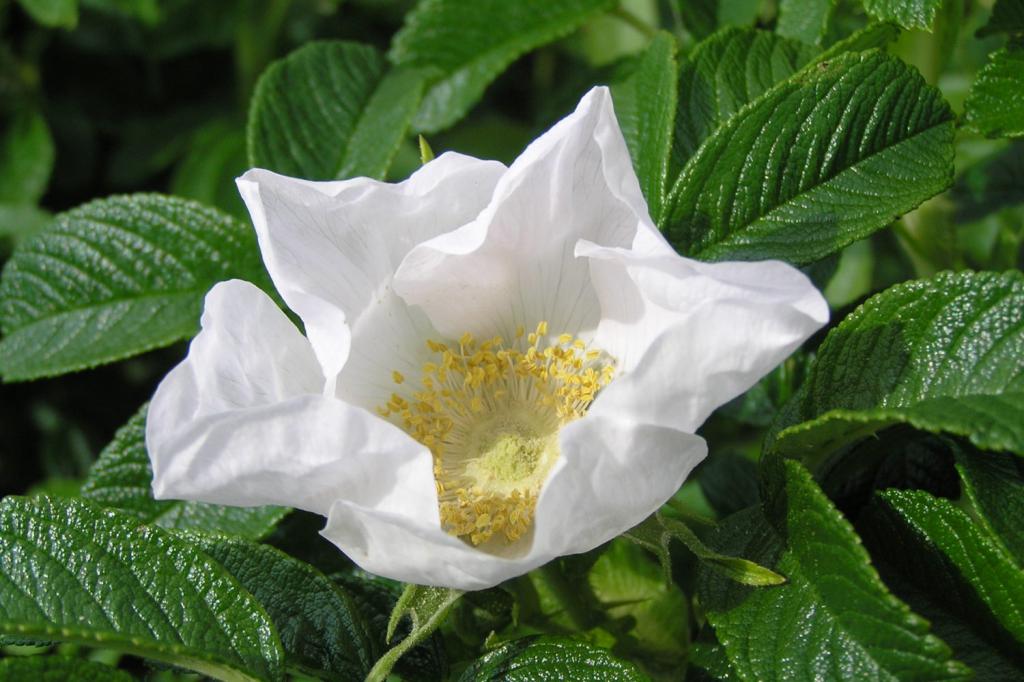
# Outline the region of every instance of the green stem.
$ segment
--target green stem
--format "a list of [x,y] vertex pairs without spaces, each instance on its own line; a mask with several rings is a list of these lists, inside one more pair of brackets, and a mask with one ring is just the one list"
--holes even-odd
[[673,513],[680,517],[680,519],[690,525],[696,525],[708,528],[714,527],[717,523],[713,520],[705,517],[692,511],[683,503],[671,497],[666,503]]
[[649,38],[653,38],[657,34],[657,30],[648,24],[639,17],[630,11],[619,5],[610,10],[610,14],[623,21],[639,32]]

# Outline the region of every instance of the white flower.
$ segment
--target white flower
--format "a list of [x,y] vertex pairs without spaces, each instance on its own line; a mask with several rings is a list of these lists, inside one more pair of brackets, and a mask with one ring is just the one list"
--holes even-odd
[[313,183],[252,169],[237,182],[253,218],[265,263],[282,298],[304,323],[304,337],[264,293],[242,280],[220,283],[207,296],[201,328],[185,360],[164,378],[150,406],[146,432],[155,496],[243,506],[279,503],[327,516],[323,534],[365,570],[402,581],[467,589],[483,589],[565,555],[587,551],[641,522],[672,495],[707,451],[696,430],[715,408],[747,389],[828,320],[826,302],[800,272],[780,262],[705,264],[677,256],[651,222],[606,88],[594,88],[571,114],[530,145],[511,166],[448,153],[424,166],[403,183],[389,184],[363,178]]

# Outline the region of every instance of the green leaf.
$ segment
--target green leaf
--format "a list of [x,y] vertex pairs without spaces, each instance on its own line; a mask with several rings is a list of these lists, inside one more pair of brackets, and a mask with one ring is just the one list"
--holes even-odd
[[948,500],[934,497],[924,491],[891,489],[880,493],[863,522],[867,537],[884,560],[899,566],[901,573],[944,605],[946,609],[969,623],[976,635],[1012,659],[1024,670],[1024,657],[1021,646],[1024,641],[1024,574],[1001,545]]
[[761,96],[776,84],[790,77],[813,58],[815,51],[812,47],[759,30],[726,28],[698,44],[688,58],[681,62],[678,100],[673,147],[674,172],[676,176],[705,140],[743,107]]
[[670,152],[672,144],[678,80],[675,56],[676,47],[675,38],[661,31],[641,57],[630,75],[612,85],[615,112],[631,155],[651,215],[655,221],[659,219],[667,188]]
[[19,246],[5,268],[0,286],[0,323],[6,336],[0,343],[0,371],[8,381],[38,378],[91,367],[169,344],[196,333],[203,297],[215,282],[236,277],[260,283],[266,280],[253,231],[228,216],[194,202],[159,195],[143,194],[100,199],[57,216],[51,227]]
[[740,554],[787,575],[788,584],[756,590],[721,578],[711,571],[702,571],[697,592],[708,618],[740,679],[774,680],[857,679],[916,680],[969,680],[971,672],[950,658],[950,649],[928,632],[928,625],[885,588],[851,526],[823,494],[804,467],[792,460],[773,459],[765,464],[766,503],[764,510],[753,508],[730,517],[720,525],[711,542],[719,551]]
[[135,518],[78,500],[6,497],[0,504],[0,634],[25,640],[55,640],[108,648],[166,662],[225,680],[280,679],[282,648],[269,618],[259,603],[213,560],[164,531],[139,524]]
[[667,581],[671,573],[671,562],[669,549],[672,540],[680,541],[709,568],[732,581],[749,586],[761,586],[778,585],[785,582],[786,578],[763,566],[743,558],[719,553],[709,548],[682,522],[668,518],[656,513],[640,524],[625,533],[624,537],[636,543],[657,555],[662,564]]
[[[886,584],[917,613],[929,621],[933,633],[952,648],[955,658],[969,667],[975,674],[974,680],[1006,680],[1017,679],[1021,674],[1021,666],[983,638],[976,630],[977,626],[974,622],[965,620],[951,611],[945,594],[925,591],[930,585],[912,583],[878,555],[876,550],[874,560]],[[870,547],[874,547],[870,530],[865,530],[865,539]],[[897,552],[905,552],[907,547],[899,547]]]
[[[905,423],[921,430],[965,436],[982,449],[1012,450],[1024,453],[1024,278],[1019,271],[1002,274],[965,272],[902,283],[870,299],[828,334],[800,391],[783,410],[766,441],[774,450],[818,462],[842,447],[892,425]],[[867,373],[851,368],[871,368]]]
[[450,126],[460,119],[481,97],[486,87],[511,63],[525,53],[567,35],[594,15],[615,5],[615,0],[483,0],[467,3],[460,0],[423,0],[406,16],[404,26],[394,37],[389,56],[394,64],[439,69],[440,77],[429,87],[412,127],[421,132],[432,133]]
[[608,651],[590,644],[563,637],[542,636],[524,638],[509,642],[488,653],[470,665],[459,678],[457,682],[532,682],[536,680],[559,680],[565,682],[645,682],[649,679],[631,664],[616,658]]
[[964,104],[966,124],[972,129],[988,137],[1018,137],[1024,135],[1024,45],[1018,43],[999,50],[991,55],[987,64],[980,70]]
[[728,451],[716,452],[703,462],[698,471],[698,483],[705,497],[710,505],[720,517],[728,516],[760,502],[757,465],[751,460],[741,455]]
[[958,179],[952,191],[952,196],[957,205],[956,217],[958,221],[967,222],[979,219],[1005,208],[1024,204],[1024,140],[1013,141],[1009,147],[997,154],[965,169]]
[[883,48],[898,38],[900,34],[900,29],[897,25],[887,22],[873,23],[836,42],[816,57],[815,62],[825,62],[837,56],[847,52],[859,52],[877,48]]
[[620,638],[616,650],[621,653],[630,652],[630,657],[643,660],[645,664],[668,670],[677,670],[682,663],[689,647],[689,608],[687,598],[675,583],[665,580],[661,570],[639,546],[617,538],[597,560],[587,576],[590,587],[608,617],[627,623],[629,639]]
[[45,192],[53,166],[55,153],[54,143],[45,119],[37,112],[25,111],[15,116],[0,140],[0,203],[20,205],[34,205]]
[[942,0],[864,0],[863,4],[869,15],[881,21],[892,21],[907,29],[917,28],[929,30],[942,4]]
[[[712,642],[698,641],[693,644],[689,660],[693,674],[692,677],[699,682],[710,680],[717,682],[734,682],[739,679],[727,656],[724,647],[716,641]],[[691,674],[688,674],[686,679],[691,680]]]
[[390,641],[402,620],[408,617],[411,622],[411,629],[408,635],[389,650],[379,659],[367,677],[367,682],[381,682],[386,679],[400,657],[429,636],[441,625],[454,604],[464,594],[460,590],[412,585],[407,585],[393,610],[388,623],[387,640]]
[[70,680],[77,682],[131,682],[133,678],[128,673],[106,665],[82,659],[56,655],[58,656],[39,656],[7,658],[0,660],[0,679],[13,681],[20,680],[31,680],[35,682],[66,682]]
[[1018,566],[1024,567],[1024,460],[1008,453],[987,453],[959,449],[956,453],[956,466],[961,478],[964,493],[977,511],[981,520],[990,530],[993,537],[1000,541],[1011,557],[1015,559]]
[[918,432],[909,426],[901,425],[888,430],[882,437],[865,439],[827,459],[815,472],[815,479],[829,498],[842,509],[861,510],[877,490],[888,488],[912,488],[923,489],[940,496],[957,496],[960,492],[960,483],[954,465],[954,442],[944,436]]
[[780,0],[778,21],[776,27],[776,31],[780,36],[797,40],[810,45],[821,45],[827,31],[830,20],[835,8],[836,0]]
[[81,491],[81,496],[102,506],[114,508],[130,513],[144,523],[172,529],[188,529],[225,533],[258,540],[270,533],[289,510],[285,508],[269,506],[243,508],[177,500],[154,500],[151,489],[152,471],[145,445],[145,423],[148,404],[143,406],[115,435],[114,439],[103,451],[91,469]]
[[324,679],[345,682],[364,678],[375,660],[370,631],[351,596],[344,590],[311,566],[295,559],[274,548],[240,539],[190,533],[182,536],[219,563],[241,583],[262,605],[276,626],[285,654],[285,666]]
[[813,262],[875,231],[953,183],[953,115],[937,90],[926,85],[920,75],[900,60],[878,52],[842,55],[803,71],[775,87],[730,118],[709,137],[683,169],[670,194],[666,234],[688,255],[709,260],[781,258],[799,264]]
[[233,180],[249,168],[246,152],[246,137],[243,129],[229,120],[215,119],[195,132],[190,142],[188,151],[175,168],[171,181],[170,191],[174,195],[196,200],[219,209],[247,221],[249,216]]
[[751,26],[757,19],[761,4],[760,0],[673,0],[674,7],[688,32],[699,40],[705,39],[721,27],[736,26]]
[[0,238],[8,237],[15,244],[27,239],[42,231],[52,220],[52,215],[45,211],[34,206],[30,205],[0,204]]
[[1012,34],[1017,33],[1024,33],[1024,0],[996,0],[989,20],[976,34],[979,38],[1002,33]]
[[720,4],[717,0],[675,0],[674,6],[683,24],[689,33],[699,40],[705,38],[714,33],[719,24],[718,11]]
[[274,63],[263,73],[256,87],[250,110],[247,136],[250,165],[297,177],[318,180],[340,179],[361,176],[383,178],[403,139],[422,96],[424,81],[423,73],[410,69],[388,69],[384,56],[373,47],[356,43],[337,41],[308,44]]
[[76,27],[78,20],[78,0],[18,0],[26,12],[37,22],[46,26],[70,29]]

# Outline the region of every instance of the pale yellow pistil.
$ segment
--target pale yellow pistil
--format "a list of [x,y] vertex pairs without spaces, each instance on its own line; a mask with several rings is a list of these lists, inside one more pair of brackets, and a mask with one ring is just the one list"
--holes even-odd
[[[583,416],[599,390],[614,377],[613,360],[569,334],[562,334],[552,343],[547,342],[547,322],[542,322],[528,336],[521,327],[510,345],[500,335],[479,343],[467,333],[456,343],[426,342],[438,361],[424,364],[420,389],[395,393],[378,411],[398,424],[432,451],[441,521],[445,531],[478,545],[498,537],[510,544],[530,530],[540,489],[559,455],[558,432],[566,423]],[[405,386],[405,377],[394,371],[393,382]]]

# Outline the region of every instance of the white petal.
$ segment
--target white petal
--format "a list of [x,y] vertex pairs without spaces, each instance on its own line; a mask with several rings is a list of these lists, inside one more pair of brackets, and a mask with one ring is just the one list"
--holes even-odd
[[[334,500],[343,497],[376,506],[390,506],[413,513],[426,504],[436,505],[436,495],[431,484],[419,485],[422,478],[432,481],[432,461],[429,452],[400,430],[368,412],[330,397],[306,394],[280,402],[206,416],[186,422],[169,441],[150,437],[146,438],[154,468],[153,488],[156,499],[183,499],[237,506],[272,504],[291,506],[326,516]],[[147,426],[147,434],[156,434],[167,425],[159,421]]]
[[409,583],[469,590],[485,589],[544,564],[553,557],[532,556],[521,559],[507,559],[487,554],[446,533],[441,529],[436,504],[430,512],[425,508],[422,516],[389,513],[347,500],[339,500],[331,509],[326,527],[321,531],[322,535],[335,544],[361,568],[375,574]]
[[561,457],[545,485],[537,505],[534,544],[530,554],[553,556],[585,552],[617,536],[636,525],[652,514],[676,492],[693,469],[707,454],[706,442],[698,436],[657,425],[639,423],[591,413],[567,426],[561,432]]
[[404,432],[363,410],[320,394],[324,379],[308,342],[266,295],[247,282],[235,281],[218,284],[207,297],[200,333],[192,343],[188,357],[162,381],[149,407],[145,437],[154,472],[153,487],[157,499],[176,498],[235,505],[281,504],[326,514],[332,502],[341,495],[370,504],[419,504],[418,496],[437,506],[432,485],[409,488],[404,479],[418,466],[431,481],[431,455]]
[[483,336],[512,333],[519,324],[529,328],[546,319],[553,334],[592,330],[598,321],[599,311],[586,262],[575,257],[573,248],[580,237],[608,246],[630,246],[640,225],[653,229],[606,87],[591,89],[573,113],[530,145],[497,184],[492,202],[474,222],[417,246],[405,258],[395,277],[395,289],[407,302],[422,306],[436,328],[454,339],[467,331]]
[[591,406],[591,415],[632,415],[635,419],[694,432],[715,408],[742,393],[789,355],[828,320],[828,305],[812,283],[796,269],[779,261],[703,263],[683,258],[665,249],[638,250],[610,249],[581,241],[576,253],[590,259],[593,282],[601,303],[602,319],[593,342],[618,360],[618,375]]
[[[404,183],[390,184],[363,178],[333,182],[316,182],[293,179],[255,168],[238,179],[238,186],[250,212],[258,235],[263,258],[282,298],[301,318],[326,376],[329,393],[349,354],[365,363],[389,366],[385,374],[390,374],[390,357],[408,355],[400,340],[416,338],[421,345],[427,322],[394,301],[390,288],[392,275],[406,253],[418,243],[455,228],[474,218],[489,201],[494,187],[506,168],[501,164],[448,153],[423,166]],[[419,367],[418,356],[409,359]]]
[[[187,358],[160,384],[150,414],[158,413],[166,400],[179,404],[171,418],[183,420],[238,408],[272,403],[297,395],[322,392],[323,377],[309,343],[268,296],[252,284],[238,279],[216,284],[206,296],[201,322],[202,330],[192,342]],[[193,387],[187,391],[173,389],[187,384]]]
[[562,456],[545,487],[538,503],[533,541],[520,556],[497,556],[481,551],[442,531],[436,504],[413,516],[340,499],[332,508],[327,526],[321,533],[366,571],[405,582],[470,590],[486,589],[542,565],[559,556],[586,551],[624,532],[651,514],[677,490],[687,475],[706,454],[705,442],[699,437],[656,426],[630,424],[609,419],[584,419],[568,426],[562,433]]

